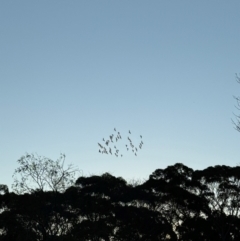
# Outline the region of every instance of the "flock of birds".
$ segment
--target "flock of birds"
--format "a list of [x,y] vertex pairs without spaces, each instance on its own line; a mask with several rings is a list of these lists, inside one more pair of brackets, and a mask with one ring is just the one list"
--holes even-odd
[[[116,157],[121,156],[122,158],[123,154],[120,153],[118,148],[116,147],[116,143],[120,140],[122,139],[121,133],[117,131],[115,127],[114,129],[115,134],[116,135],[112,134],[108,137],[110,138],[105,140],[103,137],[103,144],[98,143],[99,149],[99,153],[115,155]],[[141,149],[142,149],[143,143],[142,139],[142,135],[140,135],[141,141],[138,145],[139,146],[135,146],[129,136],[128,137],[129,144],[125,144],[127,152],[128,151],[132,151],[135,156],[137,156],[137,152]],[[131,132],[130,129],[128,133],[131,135]],[[113,148],[112,146],[113,144]]]

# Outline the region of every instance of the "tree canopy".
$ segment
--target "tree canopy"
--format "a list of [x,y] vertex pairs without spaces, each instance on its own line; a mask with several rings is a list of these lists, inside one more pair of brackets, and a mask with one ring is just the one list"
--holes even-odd
[[218,166],[209,167],[203,170],[194,170],[180,163],[177,163],[164,169],[157,169],[143,182],[133,185],[127,182],[121,177],[115,177],[108,173],[86,177],[82,176],[78,177],[72,185],[68,186],[65,190],[59,189],[46,190],[36,185],[34,190],[27,192],[9,192],[7,186],[1,185],[0,203],[1,207],[0,220],[0,241],[11,240],[34,240],[38,241],[53,240],[63,241],[102,240],[114,240],[127,241],[131,240],[154,241],[166,240],[179,241],[233,241],[240,240],[240,232],[239,228],[240,222],[240,167]]
[[64,166],[65,159],[65,155],[61,154],[58,160],[54,161],[46,157],[39,156],[36,154],[26,154],[20,158],[17,162],[21,165],[16,169],[13,175],[14,179],[14,182],[12,186],[13,190],[18,193],[31,192],[35,190],[49,190],[62,192],[66,190],[66,188],[74,184],[75,175],[79,170],[71,164],[66,168]]

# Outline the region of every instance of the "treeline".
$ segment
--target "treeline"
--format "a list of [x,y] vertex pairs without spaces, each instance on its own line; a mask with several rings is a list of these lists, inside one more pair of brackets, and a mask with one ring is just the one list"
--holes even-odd
[[100,176],[79,177],[76,182],[64,191],[47,191],[39,189],[28,193],[18,194],[14,192],[8,192],[7,186],[1,185],[2,193],[0,197],[1,212],[0,217],[0,241],[41,241],[88,241],[112,240],[123,241],[156,241],[161,240],[198,241],[240,241],[240,167],[219,166],[209,167],[203,170],[194,170],[180,163],[178,163],[165,169],[156,169],[145,182],[127,183],[122,177],[115,177],[107,173]]

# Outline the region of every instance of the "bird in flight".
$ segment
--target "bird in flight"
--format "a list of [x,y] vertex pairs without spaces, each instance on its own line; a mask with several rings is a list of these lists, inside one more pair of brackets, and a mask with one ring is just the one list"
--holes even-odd
[[[99,142],[98,144],[100,148],[97,149],[99,149],[99,153],[106,154],[116,155],[116,157],[121,156],[122,158],[123,154],[119,145],[118,147],[118,142],[121,146],[122,139],[123,140],[126,138],[127,138],[129,143],[123,143],[126,147],[127,151],[130,150],[128,151],[132,150],[132,153],[136,156],[137,156],[137,152],[139,153],[143,146],[142,135],[139,134],[138,136],[140,140],[140,142],[138,145],[135,143],[135,139],[133,135],[131,135],[131,130],[129,130],[126,134],[125,138],[121,134],[116,128],[112,129],[116,132],[116,135],[112,134],[109,135],[109,138],[104,138],[102,139],[104,143],[101,145]],[[130,134],[132,138],[131,140],[130,138]],[[115,148],[115,152],[113,151]]]

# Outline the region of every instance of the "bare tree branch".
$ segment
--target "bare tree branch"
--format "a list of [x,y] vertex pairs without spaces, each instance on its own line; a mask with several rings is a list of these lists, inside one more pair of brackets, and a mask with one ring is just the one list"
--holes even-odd
[[[18,161],[20,166],[16,169],[13,175],[14,181],[12,188],[15,191],[20,194],[26,192],[31,192],[37,189],[44,191],[45,189],[48,190],[63,192],[70,186],[74,184],[75,180],[75,174],[80,170],[74,167],[71,163],[68,167],[64,169],[65,155],[61,154],[58,160],[54,161],[48,158],[39,156],[36,154],[27,154],[21,157]],[[18,175],[21,178],[17,178]]]
[[[240,132],[240,115],[233,114],[235,115],[235,117],[236,121],[232,120],[233,125],[234,125],[236,130]],[[238,110],[240,110],[240,97],[234,96],[233,96],[237,103],[237,105],[235,105],[235,108]],[[240,85],[240,76],[236,74],[236,79],[237,83],[239,83]]]

